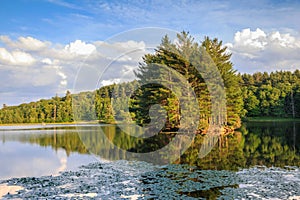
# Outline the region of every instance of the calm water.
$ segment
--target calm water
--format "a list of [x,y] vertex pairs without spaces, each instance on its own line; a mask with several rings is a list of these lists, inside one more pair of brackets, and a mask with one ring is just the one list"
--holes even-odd
[[[95,132],[99,131],[99,125],[67,125],[28,126],[12,127],[6,126],[0,127],[0,180],[25,177],[40,177],[54,175],[58,177],[64,176],[71,171],[88,171],[97,169],[97,174],[104,173],[98,177],[94,173],[91,177],[115,183],[117,187],[95,190],[102,197],[106,195],[119,197],[128,195],[132,197],[144,197],[143,196],[164,198],[164,196],[157,196],[165,192],[163,188],[169,188],[171,197],[190,197],[214,199],[223,194],[237,197],[233,191],[244,189],[245,185],[252,186],[248,183],[242,183],[243,176],[249,180],[248,174],[252,170],[261,177],[266,176],[268,181],[273,174],[262,174],[273,168],[278,173],[275,177],[279,179],[281,174],[283,178],[282,184],[286,181],[283,174],[293,172],[287,176],[292,177],[293,183],[298,184],[300,180],[298,168],[300,164],[300,122],[285,122],[255,123],[251,122],[246,124],[232,136],[221,137],[213,149],[206,157],[199,159],[199,151],[203,140],[203,136],[197,136],[194,141],[184,154],[171,165],[157,166],[147,162],[121,161],[129,158],[120,148],[130,152],[143,153],[159,149],[170,142],[174,138],[172,134],[154,137],[147,140],[143,140],[130,137],[114,125],[102,125],[101,129],[112,143],[109,143]],[[130,192],[128,188],[130,184],[137,185],[132,187],[136,192]],[[125,194],[119,194],[118,191],[126,189],[129,191]],[[122,177],[127,184],[117,184]],[[135,188],[140,184],[144,185],[140,190]],[[300,195],[300,191],[296,189],[293,194]],[[91,167],[91,162],[101,166]],[[120,177],[118,180],[110,178],[114,176]],[[281,197],[290,197],[283,193]],[[14,179],[18,184],[18,181],[25,179]],[[116,160],[111,163],[106,160]],[[86,172],[81,177],[87,176]],[[105,178],[107,174],[112,176]],[[85,164],[83,168],[78,167]],[[94,155],[89,154],[90,150]],[[128,173],[124,178],[124,173]],[[299,188],[298,185],[292,187]],[[129,126],[127,131],[131,130]],[[256,183],[260,181],[255,179]],[[102,171],[107,168],[106,172]],[[295,168],[286,166],[294,166]]]

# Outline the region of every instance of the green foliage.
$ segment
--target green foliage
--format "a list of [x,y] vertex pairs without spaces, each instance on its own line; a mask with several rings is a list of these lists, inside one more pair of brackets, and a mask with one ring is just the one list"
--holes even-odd
[[4,106],[0,111],[0,123],[4,124],[15,123],[37,123],[68,122],[73,122],[72,101],[72,97],[71,93],[67,90],[66,96],[61,98],[61,97],[56,96],[51,99],[45,100],[43,99],[36,102],[26,103],[22,104],[18,106]]
[[247,117],[285,117],[283,118],[292,117],[300,117],[300,89],[299,91],[300,85],[299,70],[293,72],[287,71],[279,71],[273,72],[269,74],[265,72],[263,73],[258,72],[252,75],[246,74],[240,75],[241,79],[242,90],[244,101],[244,108]]
[[[172,43],[167,36],[163,37],[161,44],[154,54],[148,54],[144,56],[143,61],[136,73],[139,82],[144,83],[151,77],[155,77],[160,80],[165,80],[165,85],[169,85],[168,90],[161,86],[153,85],[143,89],[143,96],[137,99],[136,111],[141,110],[148,109],[151,104],[159,104],[163,106],[167,112],[168,120],[167,127],[179,128],[180,124],[178,122],[181,116],[180,108],[174,105],[180,105],[171,91],[179,88],[173,87],[169,83],[178,82],[173,76],[167,76],[171,73],[160,73],[164,68],[175,71],[183,77],[188,83],[195,93],[198,100],[199,108],[200,120],[198,124],[201,131],[205,131],[211,121],[216,121],[221,120],[222,111],[220,110],[218,116],[212,116],[212,100],[219,97],[214,96],[209,90],[207,81],[197,69],[201,69],[202,73],[206,73],[209,78],[213,79],[217,74],[212,69],[212,65],[216,65],[224,82],[227,105],[226,103],[227,115],[224,124],[230,127],[235,128],[239,127],[241,123],[240,116],[243,109],[243,103],[241,93],[239,86],[239,78],[233,69],[233,65],[230,61],[231,54],[226,54],[226,47],[222,47],[222,42],[217,39],[210,40],[207,36],[201,44],[195,42],[193,37],[186,32],[177,35],[178,43]],[[138,121],[147,123],[148,113],[143,111],[142,113],[136,112],[134,115],[138,117]],[[181,92],[181,96],[192,97],[187,90]],[[220,89],[218,85],[214,85],[216,91]],[[168,104],[165,102],[172,102],[172,104]],[[187,105],[186,108],[193,109]]]
[[[185,98],[186,102],[191,99],[193,94],[188,90],[176,86],[180,81],[185,80],[185,84],[192,89],[197,98],[199,121],[189,120],[193,123],[197,123],[199,131],[205,131],[210,123],[225,118],[221,123],[232,129],[241,127],[241,117],[267,117],[300,118],[300,71],[280,71],[269,73],[258,72],[253,74],[237,74],[230,60],[231,56],[226,50],[221,41],[207,37],[200,43],[195,42],[193,37],[186,32],[177,35],[177,42],[173,44],[167,36],[163,37],[161,43],[153,54],[148,54],[143,57],[143,61],[135,73],[138,80],[130,82],[104,86],[93,92],[82,92],[78,94],[71,94],[68,90],[65,97],[56,96],[47,100],[43,99],[36,102],[26,103],[16,106],[8,106],[4,104],[0,112],[0,123],[42,123],[84,121],[98,120],[103,123],[114,123],[118,120],[129,124],[133,121],[142,126],[151,123],[149,112],[154,104],[159,104],[167,113],[157,109],[157,115],[165,115],[166,122],[163,130],[177,130],[181,127],[182,111],[183,107],[189,111],[195,110],[189,103],[181,104],[179,97]],[[226,105],[218,107],[226,107],[226,117],[222,117],[225,111],[219,110],[217,116],[212,116],[212,102],[216,98],[209,89],[209,80],[197,71],[200,67],[213,80],[218,74],[212,71],[213,65],[217,67],[223,81],[226,95]],[[156,84],[144,84],[154,80],[149,77],[155,77]],[[219,91],[222,86],[214,86],[213,91]]]
[[240,116],[243,115],[243,100],[241,97],[242,92],[239,86],[240,77],[236,76],[236,70],[233,69],[233,64],[230,60],[231,54],[226,53],[227,47],[222,47],[222,41],[218,41],[216,38],[212,40],[208,37],[205,37],[204,41],[202,42],[202,46],[206,49],[213,61],[216,65],[223,79],[226,93],[227,115],[227,124],[232,127],[236,128],[240,127],[241,123]]
[[97,120],[103,123],[113,123],[119,121],[130,123],[133,117],[129,115],[128,107],[129,102],[124,102],[123,99],[128,99],[130,95],[134,93],[137,82],[133,81],[128,83],[115,84],[102,87],[95,91],[95,112]]
[[75,94],[72,96],[73,100],[73,112],[74,120],[77,121],[89,121],[96,120],[95,109],[95,92],[92,92],[88,91],[86,92],[82,92],[78,94]]

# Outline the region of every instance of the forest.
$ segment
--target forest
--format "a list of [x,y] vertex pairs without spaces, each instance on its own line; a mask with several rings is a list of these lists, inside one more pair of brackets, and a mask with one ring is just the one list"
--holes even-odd
[[[168,36],[163,37],[161,43],[157,48],[154,53],[145,55],[135,72],[136,80],[130,82],[110,85],[102,87],[96,90],[72,94],[68,91],[64,97],[56,96],[50,99],[44,99],[34,102],[13,106],[4,105],[0,112],[0,124],[23,123],[53,123],[96,120],[102,123],[115,123],[119,121],[131,123],[135,122],[142,126],[151,122],[149,112],[152,105],[159,104],[166,112],[166,122],[163,128],[168,131],[180,129],[183,108],[190,112],[194,112],[193,108],[188,105],[181,105],[178,94],[188,100],[194,94],[197,100],[199,121],[195,122],[201,132],[206,130],[210,123],[220,123],[232,130],[241,127],[241,121],[250,117],[265,117],[300,118],[300,70],[291,71],[259,72],[252,74],[242,74],[234,70],[231,60],[231,55],[221,41],[207,37],[200,43],[194,41],[193,37],[187,32],[178,33],[176,42],[171,42]],[[218,91],[224,88],[226,98],[225,110],[219,109],[216,116],[212,111],[212,100],[219,98],[218,93],[212,95],[206,76],[213,77],[221,76],[223,82],[219,85],[214,85],[214,90]],[[185,80],[191,89],[192,93],[187,90],[181,90],[175,85],[181,79],[170,75],[169,71],[175,71]],[[156,77],[157,84],[146,84],[152,76]],[[219,74],[211,70],[215,66]],[[209,73],[199,73],[199,69]],[[130,99],[125,104],[124,99]]]
[[273,117],[296,118],[300,118],[300,72],[298,69],[293,72],[287,71],[278,71],[269,73],[263,72],[265,73],[258,72],[251,75],[247,74],[240,75],[240,82],[242,90],[244,102],[244,111],[246,117]]

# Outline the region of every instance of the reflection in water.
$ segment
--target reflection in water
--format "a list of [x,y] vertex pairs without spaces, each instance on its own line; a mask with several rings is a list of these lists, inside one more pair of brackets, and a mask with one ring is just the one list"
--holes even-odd
[[[176,160],[176,158],[180,157],[181,151],[186,141],[188,144],[189,138],[187,135],[182,134],[178,137],[182,136],[179,140],[174,137],[175,133],[162,134],[158,134],[154,136],[147,138],[140,138],[132,136],[127,134],[133,131],[137,131],[135,126],[125,126],[121,129],[117,126],[102,126],[100,127],[92,127],[88,130],[84,128],[79,130],[79,134],[81,139],[90,152],[102,158],[109,160],[120,160],[120,159],[145,161],[156,164],[167,163],[172,160]],[[158,154],[156,153],[162,149],[165,149]],[[127,132],[123,132],[124,129]]]
[[12,131],[0,132],[0,135],[2,135],[1,139],[3,143],[13,141],[17,141],[23,143],[37,144],[43,147],[52,147],[56,151],[59,149],[64,149],[67,155],[70,155],[71,152],[76,152],[82,154],[87,154],[88,152],[83,144],[80,139],[76,130],[77,129],[67,129],[66,126],[58,129],[54,128],[50,129],[16,130]]
[[94,156],[86,155],[87,151],[81,143],[77,134],[74,130],[64,129],[41,130],[37,129],[30,129],[22,130],[18,128],[15,130],[11,129],[7,130],[2,127],[0,134],[0,179],[5,179],[13,177],[19,177],[53,175],[58,175],[60,171],[71,170],[76,170],[80,166],[95,161]]
[[[199,159],[199,150],[203,141],[203,136],[197,135],[190,147],[175,163],[180,164],[187,164],[195,166],[201,169],[236,170],[256,165],[276,166],[283,167],[287,165],[294,166],[300,166],[300,137],[297,137],[300,127],[300,122],[286,122],[255,123],[246,123],[240,130],[229,136],[220,137],[218,143],[206,157]],[[109,160],[129,159],[134,160],[134,157],[129,157],[127,152],[132,152],[143,155],[143,153],[154,151],[161,148],[170,143],[174,137],[174,134],[160,134],[146,139],[133,137],[121,131],[117,126],[111,125],[107,125],[97,126],[93,125],[91,126],[78,126],[77,129],[64,127],[56,127],[53,129],[41,129],[9,131],[4,131],[0,132],[2,142],[2,146],[9,142],[15,141],[23,143],[37,144],[42,147],[50,147],[56,152],[60,149],[65,151],[68,157],[73,151],[82,154],[88,154],[88,150],[102,158]],[[174,154],[170,155],[163,155],[167,159],[168,156],[178,155],[180,146],[172,146]],[[133,127],[129,126],[121,129],[130,132]],[[153,162],[155,158],[149,157],[145,161]],[[105,134],[99,133],[99,126]],[[20,144],[14,143],[16,150]],[[37,148],[37,152],[43,149]]]
[[254,122],[245,124],[241,129],[230,136],[220,138],[217,146],[203,159],[198,159],[197,153],[201,144],[202,137],[198,136],[193,145],[185,153],[177,163],[186,163],[191,165],[195,165],[202,169],[237,170],[240,168],[247,168],[251,166],[259,165],[283,167],[286,166],[300,166],[300,145],[299,137],[297,137],[297,130],[300,130],[300,123],[292,122],[272,123],[252,123]]
[[[247,124],[247,128],[246,143],[245,154],[248,158],[248,165],[257,165],[266,163],[267,166],[271,166],[270,165],[282,167],[286,165],[300,166],[299,150],[300,152],[300,137],[296,137],[300,130],[300,123],[293,122],[275,123],[275,122],[266,124],[262,123],[255,123]],[[252,144],[251,146],[250,141]]]
[[[117,198],[128,184],[136,181],[138,185],[133,187],[138,189],[123,194],[126,196],[139,194],[151,197],[172,197],[176,198],[189,197],[214,199],[226,194],[241,197],[247,197],[249,188],[256,193],[266,194],[257,189],[257,184],[253,186],[246,181],[251,179],[252,183],[258,183],[266,189],[271,185],[264,183],[271,178],[275,180],[281,175],[281,181],[272,182],[274,191],[278,191],[277,185],[281,183],[281,187],[286,187],[286,182],[296,184],[289,187],[289,191],[296,190],[292,193],[298,195],[297,186],[298,168],[292,169],[267,169],[262,167],[247,169],[251,166],[259,165],[283,167],[288,166],[300,166],[300,139],[299,134],[300,122],[288,122],[280,123],[247,123],[238,131],[232,135],[220,137],[218,143],[206,157],[199,159],[199,151],[204,137],[200,135],[196,136],[194,141],[190,147],[174,164],[159,167],[144,163],[119,161],[108,163],[100,163],[93,165],[80,175],[90,180],[88,176],[95,177],[95,182],[88,182],[91,188],[100,181],[104,183],[109,182],[115,183],[120,182],[118,187],[113,188],[109,187],[98,192],[102,196],[112,191]],[[129,136],[113,125],[101,125],[102,129],[105,133],[105,138],[98,132],[99,126],[80,126],[75,129],[58,128],[45,130],[39,129],[16,131],[0,131],[1,146],[0,151],[1,170],[0,179],[6,177],[21,176],[14,171],[8,171],[15,167],[26,166],[26,162],[33,164],[31,171],[42,169],[48,169],[48,171],[30,175],[38,176],[56,173],[63,170],[68,170],[72,156],[76,155],[83,165],[89,161],[83,159],[83,155],[89,156],[85,145],[92,147],[91,152],[96,154],[102,158],[111,159],[128,159],[127,154],[119,149],[132,152],[147,152],[156,150],[169,143],[173,139],[173,134],[161,135],[144,140]],[[68,173],[58,176],[56,182],[68,184],[72,177]],[[12,182],[22,183],[23,188],[31,183],[33,179],[28,178],[28,183],[21,179],[12,180]],[[123,169],[133,164],[138,166],[129,171]],[[54,181],[56,178],[41,177],[41,180]],[[99,177],[95,176],[94,170],[100,171]],[[144,168],[148,170],[139,174],[138,171]],[[74,172],[73,177],[78,176],[78,172]],[[259,175],[252,180],[253,174]],[[288,197],[285,192],[281,197]],[[81,143],[83,136],[85,144]],[[29,190],[28,195],[34,192]],[[10,155],[9,159],[4,155]],[[281,188],[281,192],[287,191]],[[275,170],[277,174],[272,175]],[[73,190],[76,191],[76,184]],[[112,142],[107,143],[107,139]],[[174,152],[178,151],[174,147]],[[78,180],[78,184],[83,183]],[[40,181],[38,178],[33,180]],[[265,176],[262,180],[261,176]]]
[[[199,167],[201,169],[234,170],[241,168],[245,168],[257,165],[274,166],[283,167],[287,165],[300,166],[300,145],[296,130],[300,130],[300,124],[295,122],[285,123],[246,123],[240,130],[229,136],[220,137],[218,143],[206,157],[199,159],[199,153],[204,137],[200,135],[196,136],[194,141],[190,147],[175,163],[180,164],[187,164]],[[158,135],[145,140],[129,136],[121,131],[115,126],[105,126],[103,129],[110,143],[98,133],[96,129],[91,129],[87,132],[82,132],[80,137],[84,137],[83,140],[93,153],[110,160],[127,159],[132,159],[132,157],[127,157],[126,151],[131,151],[141,153],[155,150],[169,143],[173,136],[172,134],[164,135]],[[173,146],[175,152],[177,151],[176,146]],[[152,163],[154,158],[149,158]],[[168,157],[173,155],[164,155]]]

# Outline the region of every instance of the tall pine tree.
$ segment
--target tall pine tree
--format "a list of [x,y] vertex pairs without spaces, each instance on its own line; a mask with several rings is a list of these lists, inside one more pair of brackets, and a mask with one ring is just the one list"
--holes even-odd
[[[177,43],[172,43],[167,36],[163,37],[161,44],[156,50],[154,54],[146,54],[143,59],[144,62],[140,65],[136,75],[141,82],[151,75],[155,75],[155,70],[151,67],[155,63],[159,69],[159,65],[161,65],[175,71],[181,75],[185,79],[187,83],[193,90],[197,97],[199,106],[200,122],[193,122],[199,124],[199,128],[203,131],[208,128],[209,123],[220,120],[221,117],[217,116],[212,116],[212,99],[217,97],[211,95],[212,89],[208,90],[208,87],[206,77],[214,78],[218,75],[211,69],[214,64],[219,71],[223,79],[226,92],[227,108],[227,119],[224,123],[232,128],[236,128],[240,126],[241,122],[240,117],[243,107],[243,102],[241,96],[241,91],[239,87],[239,79],[230,60],[231,54],[226,54],[226,48],[222,46],[222,42],[220,42],[216,39],[212,40],[207,37],[205,39],[201,44],[195,42],[193,37],[186,32],[177,35]],[[169,91],[165,89],[164,94],[166,101],[158,97],[159,92],[154,92],[154,88],[150,85],[146,91],[146,95],[137,103],[136,108],[147,109],[149,108],[149,102],[155,100],[161,101],[157,103],[172,102],[170,105],[166,104],[162,104],[166,107],[170,106],[176,102],[172,96],[171,91],[177,88],[172,88],[172,85],[168,86]],[[173,121],[174,117],[169,117],[169,123],[172,124],[178,123],[178,119],[180,119],[180,107],[170,109],[166,109],[169,116],[176,111],[176,120]],[[186,91],[181,91],[181,95],[188,99],[192,94]],[[198,72],[201,67],[201,71],[207,73],[205,78],[204,76]],[[143,118],[147,118],[147,112],[145,112],[139,117]],[[217,86],[213,86],[213,90],[221,90]],[[174,78],[170,75],[169,81],[172,82]],[[168,80],[168,77],[164,77],[164,80]],[[184,107],[189,109],[188,105]],[[220,109],[220,115],[222,115],[221,111]]]

